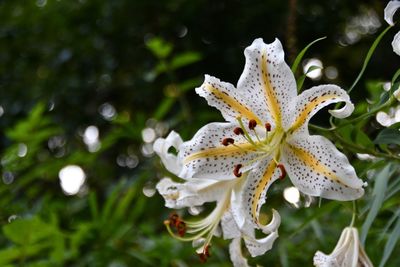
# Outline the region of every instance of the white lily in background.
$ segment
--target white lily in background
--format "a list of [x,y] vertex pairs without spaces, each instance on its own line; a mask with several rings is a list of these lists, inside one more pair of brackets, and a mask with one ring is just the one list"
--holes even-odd
[[343,230],[338,242],[336,246],[331,254],[327,255],[317,250],[313,260],[316,267],[339,267],[343,266],[350,267],[373,267],[372,263],[365,252],[360,242],[358,232],[356,228],[352,227],[347,227]]
[[[206,75],[203,85],[195,89],[197,93],[206,99],[210,105],[219,109],[227,123],[210,123],[199,130],[191,140],[181,144],[178,155],[179,160],[183,165],[177,176],[188,179],[194,177],[199,179],[228,180],[241,177],[245,173],[245,181],[241,191],[245,214],[255,227],[262,229],[264,227],[259,221],[260,208],[264,204],[268,188],[276,179],[284,177],[287,172],[292,183],[304,194],[339,200],[353,200],[362,196],[364,192],[362,187],[366,185],[358,177],[346,157],[324,136],[310,135],[308,131],[308,123],[311,117],[322,108],[332,103],[344,102],[345,106],[338,110],[329,110],[334,117],[343,118],[350,115],[354,108],[347,93],[336,85],[324,85],[313,87],[297,95],[296,83],[292,72],[284,60],[284,53],[280,41],[276,39],[273,43],[266,45],[261,38],[256,40],[245,49],[246,63],[236,88],[231,84],[223,82],[216,78]],[[238,222],[239,229],[243,227],[244,220]]]
[[[243,267],[247,266],[247,260],[243,257],[241,247],[241,239],[243,239],[246,246],[253,257],[258,256],[263,254],[272,247],[273,243],[278,236],[278,229],[280,222],[280,217],[278,213],[273,210],[272,218],[269,224],[264,226],[262,230],[267,236],[260,239],[255,238],[255,234],[254,227],[248,222],[244,221],[241,194],[245,180],[245,175],[240,178],[236,178],[223,180],[191,178],[183,183],[178,183],[173,181],[169,178],[164,178],[157,184],[156,188],[160,194],[164,197],[167,207],[175,209],[186,208],[201,206],[206,202],[216,202],[216,206],[210,214],[203,219],[195,220],[184,220],[176,214],[171,215],[169,219],[164,222],[168,230],[172,236],[181,241],[193,241],[201,260],[204,261],[210,256],[209,248],[213,235],[219,236],[222,228],[222,234],[225,239],[232,239],[230,250],[231,259],[235,267]],[[154,150],[160,157],[167,170],[176,175],[180,173],[183,166],[175,154],[167,152],[173,146],[178,152],[183,142],[181,138],[176,132],[171,132],[166,139],[158,138],[154,144]],[[243,226],[240,230],[238,226],[238,221]]]
[[[384,17],[386,22],[390,25],[394,26],[393,17],[397,10],[400,6],[400,1],[394,0],[393,1],[389,1],[387,5],[384,10]],[[392,42],[393,51],[397,54],[400,55],[400,32],[398,32],[394,37],[393,41]]]

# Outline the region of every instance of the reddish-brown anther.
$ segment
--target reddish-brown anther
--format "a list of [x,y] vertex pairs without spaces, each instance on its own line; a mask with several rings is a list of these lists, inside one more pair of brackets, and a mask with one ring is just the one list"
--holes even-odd
[[250,130],[254,130],[257,125],[257,124],[256,120],[252,119],[249,121],[249,122],[248,126]]
[[231,144],[234,144],[234,139],[232,138],[225,138],[221,141],[222,145],[227,146]]
[[209,245],[208,245],[204,248],[203,252],[198,254],[199,257],[201,262],[204,263],[205,263],[210,256],[211,256],[209,252]]
[[242,128],[241,127],[237,127],[233,130],[236,135],[244,135],[244,132]]
[[234,170],[233,172],[236,177],[241,177],[242,173],[240,171],[241,166],[242,168],[242,164],[237,164],[236,166],[235,164]]
[[186,231],[186,223],[182,221],[181,222],[180,220],[176,226],[179,236],[182,237],[185,235]]
[[180,221],[179,215],[175,213],[173,213],[169,216],[169,220],[173,226],[176,226],[177,222]]
[[265,125],[265,127],[268,133],[269,132],[271,131],[271,124],[267,122]]
[[286,171],[283,164],[279,163],[277,166],[280,170],[281,172],[281,176],[280,174],[279,179],[283,179],[286,175]]

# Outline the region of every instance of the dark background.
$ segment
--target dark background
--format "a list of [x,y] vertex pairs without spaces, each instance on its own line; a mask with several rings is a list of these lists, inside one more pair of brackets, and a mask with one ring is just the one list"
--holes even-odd
[[[291,65],[298,52],[315,39],[326,36],[325,40],[316,43],[306,54],[306,58],[319,58],[325,66],[334,66],[339,73],[336,79],[328,79],[324,74],[319,81],[305,80],[305,88],[322,83],[334,83],[348,89],[360,70],[367,51],[377,36],[386,26],[383,16],[384,1],[309,0],[305,1],[234,1],[176,0],[164,1],[142,0],[115,0],[111,1],[89,0],[60,0],[14,1],[0,0],[0,112],[0,144],[2,181],[0,185],[0,224],[3,228],[0,238],[0,265],[25,266],[201,266],[190,243],[175,242],[167,233],[162,223],[169,213],[160,196],[146,198],[141,189],[150,187],[167,174],[142,138],[143,128],[156,129],[157,136],[164,136],[173,128],[188,140],[204,123],[223,120],[220,114],[194,93],[194,88],[202,83],[203,75],[209,74],[235,85],[244,67],[243,49],[260,36],[268,43],[279,37],[285,49],[287,62]],[[281,237],[271,251],[250,262],[270,266],[310,266],[314,252],[318,249],[327,253],[332,250],[341,230],[351,220],[351,205],[323,201],[320,209],[317,202],[309,209],[302,207],[297,209],[284,202],[280,192],[291,183],[287,180],[272,190],[270,203],[282,214]],[[399,58],[393,53],[390,44],[396,29],[390,31],[380,43],[364,76],[351,95],[356,104],[369,97],[366,88],[367,81],[389,81],[399,65]],[[61,168],[69,164],[79,165],[87,175],[85,185],[77,195],[65,195],[61,189],[58,174]],[[227,243],[215,237],[208,266],[230,266]],[[91,153],[82,138],[89,125],[98,127],[101,147]],[[379,261],[384,243],[374,240],[365,247],[374,262]],[[111,117],[104,116],[104,107],[116,109]],[[22,145],[27,147],[26,155],[17,157]],[[316,118],[317,123],[326,124],[324,114]],[[390,266],[396,266],[396,259],[391,259]]]

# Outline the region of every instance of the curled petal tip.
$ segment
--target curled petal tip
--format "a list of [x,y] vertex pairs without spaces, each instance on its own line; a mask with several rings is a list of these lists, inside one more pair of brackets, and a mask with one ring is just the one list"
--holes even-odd
[[394,37],[393,41],[392,42],[392,46],[393,50],[396,54],[400,56],[400,32],[398,32]]
[[345,106],[340,109],[333,110],[329,110],[329,113],[333,116],[340,119],[345,118],[351,115],[351,114],[354,110],[354,106],[350,101],[346,101],[348,102],[345,102]]
[[393,18],[394,15],[397,10],[400,6],[400,1],[394,1],[396,0],[388,2],[388,3],[384,10],[384,18],[385,20],[388,24],[393,26],[394,25]]

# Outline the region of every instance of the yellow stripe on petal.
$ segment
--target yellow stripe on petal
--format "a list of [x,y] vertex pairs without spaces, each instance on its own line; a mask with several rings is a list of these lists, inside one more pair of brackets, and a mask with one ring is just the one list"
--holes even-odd
[[279,108],[279,104],[276,97],[275,92],[268,76],[269,76],[267,64],[267,59],[266,54],[267,53],[263,52],[261,58],[261,66],[262,76],[264,88],[265,96],[269,109],[274,120],[276,125],[280,127],[281,125],[281,113]]
[[249,120],[254,119],[258,124],[262,125],[262,121],[252,112],[245,106],[232,97],[227,93],[226,92],[222,92],[216,88],[209,84],[205,84],[204,88],[216,97],[216,98],[221,100],[238,113],[241,115],[239,116],[245,117]]
[[275,161],[271,160],[262,178],[257,185],[253,196],[252,205],[251,211],[254,222],[258,223],[257,211],[259,208],[259,203],[262,195],[266,188],[268,184],[271,180],[275,171],[276,167],[277,166]]
[[202,150],[189,155],[189,156],[184,159],[184,164],[186,164],[191,161],[204,158],[210,158],[224,155],[229,156],[236,153],[248,153],[255,150],[253,145],[249,143],[245,143],[241,144],[236,142],[234,147],[233,145],[228,146],[224,146],[213,148]]
[[292,125],[290,129],[290,131],[294,131],[301,127],[305,122],[309,116],[311,112],[319,106],[319,105],[324,103],[329,100],[332,100],[338,97],[337,95],[324,95],[322,96],[313,98],[301,111],[299,115],[297,117],[295,121]]
[[304,162],[305,165],[315,172],[323,176],[341,184],[346,185],[335,173],[335,171],[329,168],[320,161],[313,155],[307,151],[301,148],[299,148],[293,145],[288,145],[289,147],[297,157],[299,159]]

